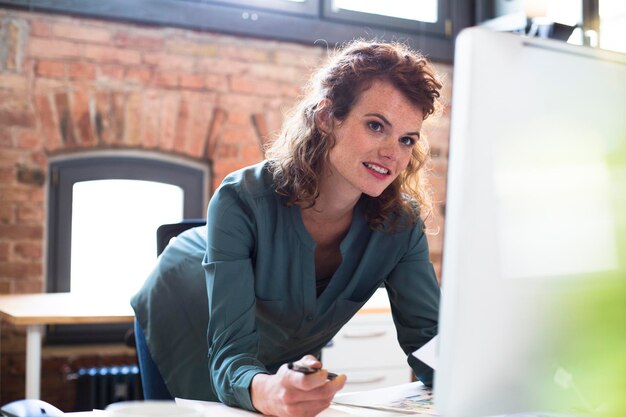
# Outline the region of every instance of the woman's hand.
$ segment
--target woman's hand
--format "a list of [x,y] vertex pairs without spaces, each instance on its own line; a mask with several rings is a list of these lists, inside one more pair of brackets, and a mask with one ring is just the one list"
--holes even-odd
[[[346,379],[346,375],[340,375],[332,381],[327,379],[328,372],[324,369],[309,375],[289,370],[287,364],[283,364],[275,375],[257,374],[253,379],[251,385],[251,397],[254,407],[263,414],[280,417],[312,417],[329,407],[332,399],[337,391],[343,388]],[[296,364],[313,368],[321,368],[321,364],[314,356],[308,355],[299,360]]]

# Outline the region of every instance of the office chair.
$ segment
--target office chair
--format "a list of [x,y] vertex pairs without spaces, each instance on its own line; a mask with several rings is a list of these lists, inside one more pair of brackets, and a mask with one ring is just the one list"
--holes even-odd
[[184,231],[191,228],[206,225],[206,219],[185,219],[178,223],[166,224],[159,226],[156,233],[157,243],[157,256],[159,256],[170,242],[174,238]]
[[[143,394],[145,400],[172,400],[173,398],[167,389],[163,379],[147,347],[145,336],[137,321],[135,321],[135,325],[133,329],[133,334],[128,336],[127,340],[132,338],[135,343],[141,377]],[[176,236],[185,231],[192,228],[205,225],[206,219],[185,219],[179,223],[165,224],[158,227],[156,232],[157,242],[157,256],[160,256],[166,247]]]

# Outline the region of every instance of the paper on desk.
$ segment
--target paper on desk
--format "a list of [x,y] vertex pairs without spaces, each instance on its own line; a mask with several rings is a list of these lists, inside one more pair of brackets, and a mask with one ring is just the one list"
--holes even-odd
[[[183,406],[191,407],[197,410],[201,410],[206,417],[213,417],[217,416],[222,417],[230,417],[259,416],[259,414],[238,408],[228,406],[222,403],[206,401],[175,398],[176,404]],[[335,409],[329,408],[320,413],[317,417],[348,417],[356,415],[349,412],[344,412]]]
[[412,355],[432,368],[435,369],[437,368],[438,353],[438,347],[439,339],[437,334],[429,341],[419,349],[412,353]]
[[420,382],[414,382],[383,388],[353,393],[337,395],[333,400],[333,404],[346,405],[379,410],[383,410],[414,415],[422,415],[437,416],[433,403],[432,390],[424,385]]

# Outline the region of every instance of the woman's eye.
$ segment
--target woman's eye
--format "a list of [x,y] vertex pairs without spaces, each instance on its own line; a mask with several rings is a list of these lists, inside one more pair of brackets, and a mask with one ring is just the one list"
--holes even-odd
[[383,127],[381,123],[375,121],[371,121],[369,122],[368,123],[368,127],[372,130],[378,132],[382,131]]
[[401,143],[405,145],[410,146],[414,145],[415,143],[416,142],[414,138],[407,136],[406,137],[402,137],[400,140]]

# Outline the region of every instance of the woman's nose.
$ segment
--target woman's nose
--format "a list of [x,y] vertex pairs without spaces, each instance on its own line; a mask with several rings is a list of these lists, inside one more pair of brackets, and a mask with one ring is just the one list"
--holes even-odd
[[392,140],[388,138],[382,142],[381,143],[379,149],[379,154],[383,157],[391,160],[395,160],[396,159],[396,155],[397,149],[396,151],[395,141]]

